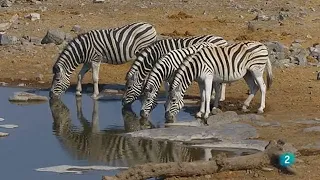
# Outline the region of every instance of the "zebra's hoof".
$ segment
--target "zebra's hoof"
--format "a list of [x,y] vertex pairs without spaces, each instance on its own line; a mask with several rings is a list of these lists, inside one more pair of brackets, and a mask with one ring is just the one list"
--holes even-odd
[[263,110],[259,109],[258,108],[257,114],[263,114],[265,112]]
[[195,117],[197,118],[201,118],[202,116],[202,112],[198,112],[198,114],[197,112]]
[[212,108],[211,113],[213,115],[215,115],[222,112],[219,108]]
[[91,98],[95,100],[99,99],[99,96],[94,94],[90,96],[92,97]]
[[82,96],[82,95],[80,91],[76,91],[76,96]]
[[206,113],[203,117],[203,119],[207,120],[209,117],[209,113]]
[[246,113],[250,112],[249,108],[248,110],[247,107],[242,107],[242,112]]

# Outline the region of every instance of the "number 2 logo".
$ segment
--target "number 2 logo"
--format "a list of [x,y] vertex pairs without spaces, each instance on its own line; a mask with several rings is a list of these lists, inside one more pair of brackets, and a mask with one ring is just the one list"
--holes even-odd
[[290,159],[290,156],[288,155],[286,155],[285,158],[285,164],[290,164],[290,160],[289,162]]

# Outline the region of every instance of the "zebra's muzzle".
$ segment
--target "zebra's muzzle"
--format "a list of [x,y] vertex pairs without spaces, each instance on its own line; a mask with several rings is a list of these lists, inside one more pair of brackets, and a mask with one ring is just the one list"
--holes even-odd
[[49,94],[49,98],[52,99],[58,99],[59,97],[59,95],[57,95],[52,91],[50,91]]
[[149,114],[150,113],[147,113],[143,110],[140,111],[140,116],[143,118],[148,118]]

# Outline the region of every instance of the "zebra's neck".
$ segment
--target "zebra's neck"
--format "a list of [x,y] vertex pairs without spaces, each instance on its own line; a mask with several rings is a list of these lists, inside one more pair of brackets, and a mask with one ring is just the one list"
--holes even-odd
[[[88,37],[88,33],[80,35],[79,36],[75,38],[70,42],[68,44],[60,54],[58,60],[55,62],[67,73],[65,74],[70,75],[79,65],[80,64],[89,62],[93,57],[93,50],[94,49],[89,46],[90,43]],[[91,55],[91,56],[88,55],[92,54]]]
[[181,64],[179,69],[175,72],[174,78],[172,81],[172,85],[170,90],[177,88],[180,88],[178,89],[182,94],[183,97],[187,89],[191,84],[194,80],[195,80],[200,76],[199,71],[200,73],[200,67],[196,66],[197,60],[195,60],[194,56],[188,56],[185,61]]

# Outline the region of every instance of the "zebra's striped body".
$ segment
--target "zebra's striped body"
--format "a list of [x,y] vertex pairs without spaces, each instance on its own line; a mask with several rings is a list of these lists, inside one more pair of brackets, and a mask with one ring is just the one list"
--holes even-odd
[[77,95],[81,95],[82,88],[81,84],[83,77],[88,70],[92,67],[92,76],[94,87],[93,97],[95,98],[99,93],[98,87],[99,71],[100,63],[117,64],[122,64],[135,58],[135,54],[140,50],[148,46],[156,41],[156,32],[153,26],[150,24],[142,22],[138,22],[116,28],[104,30],[92,30],[86,33],[80,35],[72,40],[64,49],[60,54],[56,62],[53,67],[54,76],[50,93],[50,97],[55,96],[60,96],[68,87],[70,83],[70,76],[79,64],[84,64],[78,75],[77,91]]
[[197,43],[204,42],[208,42],[212,43],[216,45],[222,45],[227,43],[223,38],[211,35],[204,35],[202,36],[195,36],[186,38],[176,39],[166,39],[158,41],[152,45],[139,52],[136,59],[127,74],[126,79],[127,80],[126,85],[126,90],[123,97],[122,101],[123,105],[131,104],[133,102],[140,96],[147,76],[152,69],[154,64],[162,57],[171,51],[174,50],[183,48],[188,47]]
[[[149,74],[144,87],[142,98],[142,106],[140,114],[143,118],[148,118],[150,111],[152,111],[156,105],[156,101],[157,95],[163,81],[170,82],[170,79],[174,73],[179,67],[185,58],[193,54],[199,50],[204,47],[211,46],[215,46],[213,43],[201,42],[188,47],[171,51],[156,62],[152,70]],[[220,44],[220,46],[226,46],[227,43],[223,44]]]
[[[270,60],[269,60],[267,47],[261,43],[257,42],[241,42],[223,47],[205,47],[200,50],[191,56],[186,58],[175,73],[175,74],[170,85],[170,93],[165,105],[166,109],[166,119],[171,121],[183,106],[183,97],[186,90],[194,80],[198,81],[201,93],[201,105],[199,113],[195,116],[207,118],[210,112],[210,97],[212,85],[212,80],[219,84],[234,81],[244,78],[250,89],[250,94],[244,103],[243,110],[246,111],[252,99],[259,88],[261,89],[261,104],[257,112],[262,114],[265,106],[265,100],[266,86],[263,79],[263,73],[266,66],[267,68],[267,87],[270,87],[272,82],[272,70]],[[218,105],[218,101],[217,100],[221,93],[220,88],[216,88],[216,96],[214,104],[215,109]]]

